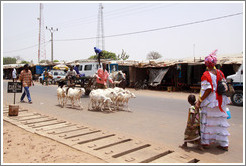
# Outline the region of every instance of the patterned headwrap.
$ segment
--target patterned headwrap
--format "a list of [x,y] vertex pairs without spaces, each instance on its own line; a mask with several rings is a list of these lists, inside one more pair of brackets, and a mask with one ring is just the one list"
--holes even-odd
[[216,52],[217,54],[217,48],[216,50],[211,53],[211,54],[206,57],[205,58],[205,65],[208,67],[214,67],[216,65],[217,61],[217,57]]

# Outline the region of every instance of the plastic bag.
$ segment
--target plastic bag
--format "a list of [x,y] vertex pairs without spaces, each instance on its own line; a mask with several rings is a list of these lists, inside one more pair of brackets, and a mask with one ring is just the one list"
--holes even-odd
[[227,115],[228,115],[227,119],[231,119],[231,114],[229,108],[227,106],[226,111]]

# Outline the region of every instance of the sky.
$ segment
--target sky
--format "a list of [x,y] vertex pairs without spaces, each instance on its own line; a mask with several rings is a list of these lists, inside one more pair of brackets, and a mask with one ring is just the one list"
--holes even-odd
[[[39,60],[47,59],[51,61],[51,32],[44,27],[52,27],[59,30],[53,33],[54,40],[53,45],[53,59],[61,61],[72,61],[80,59],[86,59],[92,55],[95,55],[94,50],[96,43],[99,2],[103,4],[103,24],[105,40],[105,50],[116,53],[117,55],[122,53],[122,48],[129,56],[129,60],[136,60],[141,61],[146,60],[147,54],[153,51],[160,53],[163,60],[168,59],[182,59],[195,56],[197,58],[205,56],[212,52],[213,50],[218,49],[218,54],[236,54],[244,52],[244,33],[245,29],[244,18],[244,2],[223,1],[213,2],[208,1],[200,2],[186,2],[182,1],[178,2],[145,1],[139,2],[120,1],[116,2],[108,1],[93,2],[71,1],[59,1],[49,2],[43,2],[43,17],[44,21],[43,36],[46,42],[45,47],[46,56],[42,55]],[[38,19],[40,11],[39,6],[40,2],[36,1],[23,2],[19,1],[13,2],[1,1],[1,37],[1,54],[4,57],[14,57],[19,56],[24,60],[38,62],[38,49],[39,23]],[[214,18],[221,18],[210,21],[203,21]],[[233,16],[228,15],[238,14]]]

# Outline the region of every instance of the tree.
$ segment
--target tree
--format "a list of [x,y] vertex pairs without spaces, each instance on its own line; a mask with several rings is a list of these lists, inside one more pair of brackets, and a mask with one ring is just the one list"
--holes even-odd
[[151,52],[147,54],[147,59],[152,60],[158,59],[163,57],[162,56],[160,53],[153,51],[151,51]]
[[129,58],[129,54],[128,56],[125,51],[122,49],[122,51],[121,55],[119,54],[118,53],[117,59],[119,60],[123,59],[121,60],[125,60]]
[[8,57],[3,57],[3,65],[8,64],[16,64],[17,59],[16,58]]
[[45,63],[49,64],[51,62],[48,60],[42,60],[38,63]]
[[[117,60],[116,54],[114,53],[103,50],[102,53],[101,59],[106,59]],[[93,55],[88,58],[89,59],[97,59],[97,55]]]
[[20,62],[22,63],[20,64],[29,64],[29,62],[24,60]]

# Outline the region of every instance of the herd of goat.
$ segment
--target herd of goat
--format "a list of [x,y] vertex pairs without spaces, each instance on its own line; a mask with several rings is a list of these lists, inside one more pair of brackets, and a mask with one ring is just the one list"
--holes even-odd
[[[88,110],[98,110],[103,111],[107,110],[111,111],[124,110],[125,106],[127,111],[130,111],[128,106],[128,102],[130,98],[136,98],[136,97],[133,93],[128,90],[124,90],[123,88],[115,87],[116,88],[99,89],[95,89],[91,91],[89,95],[90,101],[89,100]],[[73,109],[77,104],[81,109],[83,109],[81,101],[82,94],[83,96],[85,92],[85,88],[74,88],[62,87],[58,87],[57,92],[57,95],[58,103],[63,107],[68,103],[66,102],[70,101]]]

